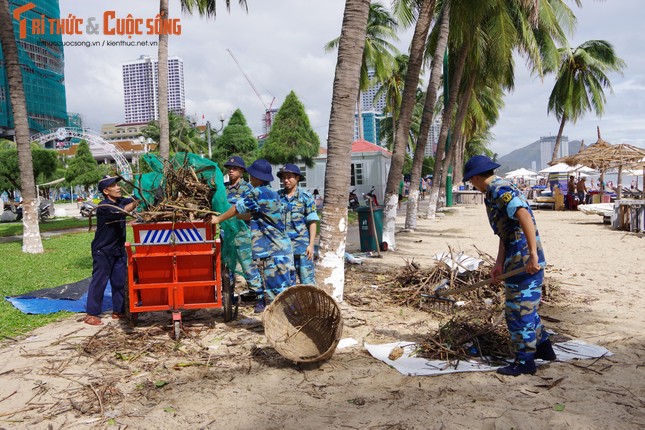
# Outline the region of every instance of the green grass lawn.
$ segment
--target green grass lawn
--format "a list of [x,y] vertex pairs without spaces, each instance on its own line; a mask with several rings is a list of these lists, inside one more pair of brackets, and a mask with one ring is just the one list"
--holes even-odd
[[[21,241],[0,244],[0,253],[2,260],[0,267],[0,339],[18,336],[36,328],[73,314],[65,312],[45,315],[26,315],[16,309],[4,298],[8,296],[15,296],[39,289],[56,287],[64,284],[78,281],[91,275],[92,269],[92,259],[90,249],[90,244],[94,236],[93,232],[89,233],[70,233],[42,239],[45,252],[41,254],[28,254],[21,252],[22,245]],[[54,221],[48,221],[44,225],[54,225]]]
[[[54,219],[45,221],[39,224],[40,230],[42,232],[88,227],[89,226],[88,219],[70,218],[62,218],[58,219]],[[5,237],[22,235],[23,231],[23,224],[21,220],[20,222],[0,223],[0,237]],[[92,224],[96,225],[96,219],[94,219]]]

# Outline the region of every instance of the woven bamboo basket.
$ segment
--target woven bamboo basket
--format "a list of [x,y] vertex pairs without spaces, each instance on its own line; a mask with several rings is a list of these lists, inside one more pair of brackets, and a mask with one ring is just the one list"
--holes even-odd
[[282,291],[265,310],[263,316],[265,334],[270,344],[284,357],[295,362],[316,362],[325,360],[331,357],[334,353],[342,334],[343,324],[340,309],[334,299],[321,289],[311,285],[297,285]]

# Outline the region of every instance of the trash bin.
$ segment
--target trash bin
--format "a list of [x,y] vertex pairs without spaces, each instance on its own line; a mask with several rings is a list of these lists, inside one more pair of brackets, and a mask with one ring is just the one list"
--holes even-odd
[[[361,252],[379,251],[382,241],[383,219],[383,207],[373,206],[374,219],[373,220],[369,207],[359,207],[357,210],[358,214],[359,230]],[[373,222],[376,228],[377,238],[374,237],[374,228],[372,224]]]

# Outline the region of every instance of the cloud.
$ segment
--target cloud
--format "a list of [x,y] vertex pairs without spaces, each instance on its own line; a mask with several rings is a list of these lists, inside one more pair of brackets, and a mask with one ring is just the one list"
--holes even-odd
[[[330,0],[316,2],[297,0],[267,1],[250,1],[248,14],[233,0],[229,14],[219,0],[216,20],[181,14],[178,1],[170,0],[170,17],[181,17],[182,35],[170,37],[170,55],[177,55],[184,60],[187,113],[219,125],[220,112],[229,116],[237,108],[241,109],[256,134],[261,134],[264,109],[275,98],[274,107],[278,107],[291,90],[295,91],[308,112],[312,125],[324,142],[330,112],[336,52],[324,53],[323,44],[339,35],[343,16],[344,0]],[[568,124],[564,130],[569,140],[583,139],[587,142],[596,142],[596,125],[601,127],[603,138],[611,142],[626,142],[645,147],[645,98],[642,93],[645,86],[645,58],[642,54],[645,34],[639,31],[645,6],[641,0],[623,0],[619,2],[585,2],[582,9],[573,6],[579,24],[570,44],[575,46],[589,39],[609,40],[628,65],[624,75],[610,74],[615,94],[607,94],[606,114],[599,120],[592,112],[575,124]],[[98,129],[102,123],[124,121],[121,62],[137,59],[141,54],[156,57],[156,48],[106,47],[66,48],[66,79],[68,110],[82,113],[88,126]],[[529,75],[522,58],[516,60],[516,89],[505,98],[505,107],[493,131],[495,138],[491,148],[501,155],[537,140],[540,136],[557,134],[559,124],[554,116],[547,116],[546,107],[554,76],[546,76],[543,81]],[[154,17],[158,10],[157,1],[148,2],[87,0],[83,2],[60,1],[61,16],[100,17],[106,9],[116,10],[117,16]],[[405,53],[412,34],[411,29],[401,35],[397,46]],[[244,71],[260,94],[259,98],[229,54],[227,48],[233,52]],[[140,36],[132,40],[155,41],[155,36]],[[123,37],[95,37],[91,40],[115,40]],[[80,36],[64,36],[71,40]]]

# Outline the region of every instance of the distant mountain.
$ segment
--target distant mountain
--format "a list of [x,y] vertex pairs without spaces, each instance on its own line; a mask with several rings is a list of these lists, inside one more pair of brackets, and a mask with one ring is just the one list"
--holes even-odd
[[[532,143],[524,147],[515,150],[505,155],[498,158],[497,162],[502,166],[498,169],[501,174],[524,167],[524,168],[531,169],[534,161],[538,171],[540,168],[540,158],[541,154],[540,147],[540,141],[537,140]],[[581,141],[577,140],[574,140],[569,142],[570,153],[577,153],[580,148]]]

